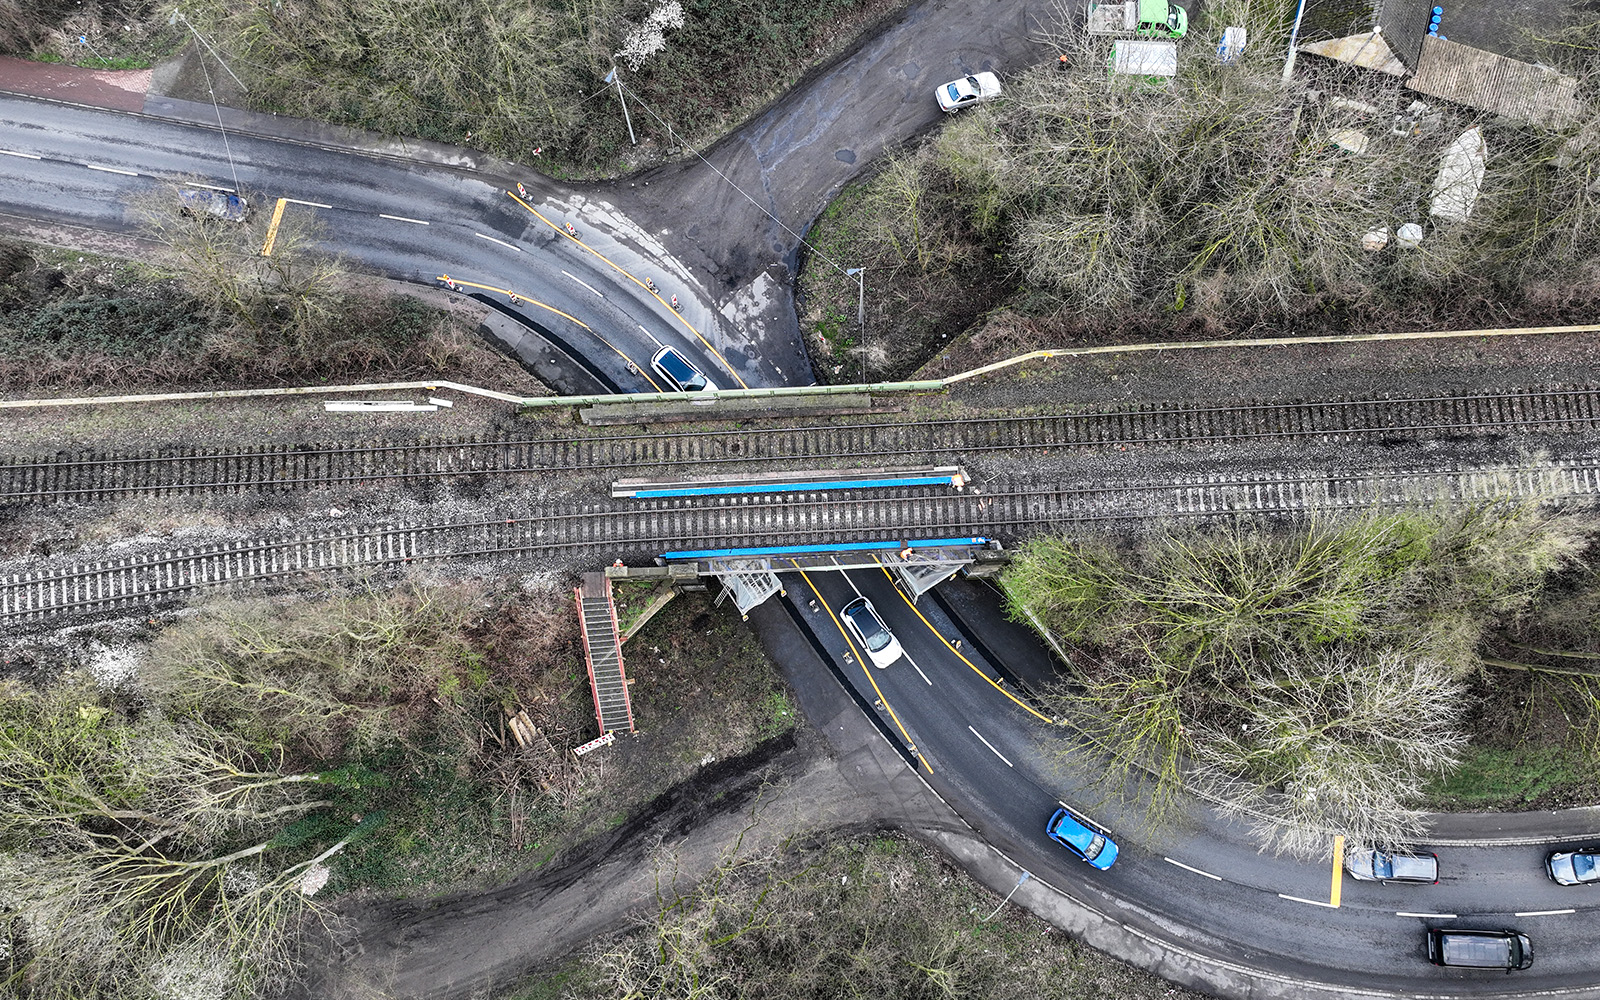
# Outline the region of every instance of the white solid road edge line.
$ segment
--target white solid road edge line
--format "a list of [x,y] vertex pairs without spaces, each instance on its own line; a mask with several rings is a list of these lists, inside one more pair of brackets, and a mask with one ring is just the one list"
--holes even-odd
[[1563,915],[1576,913],[1575,909],[1556,909],[1558,910],[1530,911],[1517,912],[1513,915],[1519,917],[1543,916],[1548,915]]
[[41,160],[44,158],[39,155],[7,150],[0,150],[0,155],[4,155],[35,160]]
[[1327,908],[1335,908],[1331,902],[1307,899],[1286,894],[1278,893],[1279,897],[1289,900]]
[[979,733],[973,727],[969,725],[969,731],[979,739],[998,757],[1010,767],[1014,767],[1014,765]]
[[1164,857],[1163,860],[1167,862],[1190,872],[1218,881],[1223,881],[1222,877],[1185,864],[1169,857]]
[[409,218],[380,213],[380,218],[427,226],[432,225],[428,221]]
[[136,177],[140,175],[135,171],[121,169],[102,166],[90,163],[84,163],[85,167],[92,170],[117,174],[127,176]]
[[481,233],[476,233],[473,235],[490,242],[495,243],[513,251],[521,253],[522,249],[509,243]]
[[1395,916],[1406,917],[1426,918],[1439,919],[1455,919],[1458,915],[1449,913],[1429,913],[1397,911]]

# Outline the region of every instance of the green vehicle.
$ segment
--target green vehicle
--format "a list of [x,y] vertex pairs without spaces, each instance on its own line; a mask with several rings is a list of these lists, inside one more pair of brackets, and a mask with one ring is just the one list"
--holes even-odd
[[1126,0],[1120,3],[1091,3],[1088,14],[1087,29],[1089,34],[1131,36],[1148,38],[1179,39],[1187,33],[1188,21],[1186,10],[1162,0]]
[[1188,27],[1187,11],[1182,7],[1168,4],[1165,0],[1139,0],[1138,21],[1135,32],[1141,36],[1180,39],[1186,35]]

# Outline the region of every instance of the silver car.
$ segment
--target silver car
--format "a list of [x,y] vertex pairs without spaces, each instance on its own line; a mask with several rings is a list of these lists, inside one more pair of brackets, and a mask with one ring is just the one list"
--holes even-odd
[[1430,853],[1385,852],[1373,850],[1355,849],[1346,852],[1344,860],[1346,869],[1354,879],[1366,881],[1380,881],[1386,883],[1436,884],[1438,880],[1437,856]]
[[1547,859],[1547,870],[1553,880],[1562,885],[1576,885],[1600,882],[1600,847],[1592,846],[1569,851],[1552,852]]

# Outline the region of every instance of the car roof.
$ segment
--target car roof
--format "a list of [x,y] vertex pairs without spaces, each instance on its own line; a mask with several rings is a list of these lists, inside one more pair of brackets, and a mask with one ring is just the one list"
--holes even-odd
[[1442,954],[1446,965],[1503,968],[1511,962],[1511,942],[1509,933],[1498,931],[1466,930],[1440,930],[1438,934]]
[[700,373],[678,352],[672,347],[662,347],[656,354],[652,360],[670,373],[680,381],[688,381]]
[[873,607],[865,597],[857,597],[844,606],[841,613],[852,618],[863,613],[870,614],[874,619],[878,617]]
[[1065,809],[1060,809],[1052,819],[1051,828],[1052,836],[1065,840],[1082,850],[1087,850],[1096,833],[1080,822]]
[[1437,877],[1437,859],[1432,855],[1413,855],[1396,853],[1389,856],[1392,863],[1392,878],[1413,878],[1434,881]]

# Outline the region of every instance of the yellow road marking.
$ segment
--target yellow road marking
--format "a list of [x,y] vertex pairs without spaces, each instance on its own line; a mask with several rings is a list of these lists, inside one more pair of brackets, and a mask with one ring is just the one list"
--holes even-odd
[[[800,574],[812,591],[821,606],[827,610],[831,619],[851,650],[873,689],[903,736],[907,745],[927,769],[929,773],[933,773],[931,766],[923,755],[916,749],[916,745],[892,708],[889,701],[876,684],[866,658],[858,649],[833,610],[814,585],[805,571],[800,570]],[[791,560],[796,569],[799,569],[797,561]]]
[[288,200],[280,197],[277,202],[260,255],[266,257],[271,255]]
[[[566,237],[609,265],[617,272],[632,281],[642,289],[670,309],[670,304],[638,278],[594,248],[569,234],[513,192],[507,191],[508,195],[560,235]],[[710,355],[722,363],[734,380],[744,389],[750,388],[725,358],[680,312],[673,310],[678,319],[706,348]]]
[[[524,303],[548,310],[569,320],[594,336],[602,343],[620,356],[648,382],[656,392],[664,391],[649,375],[644,367],[639,365],[625,353],[576,317],[547,304],[527,297],[519,293],[517,297],[520,303]],[[450,279],[457,287],[470,287],[508,296],[512,294],[510,290],[484,284],[456,279]],[[448,279],[446,275],[440,275],[436,277],[441,283]]]
[[1595,332],[1600,331],[1600,324],[1518,328],[1497,328],[1457,331],[1413,331],[1386,333],[1307,336],[1296,337],[1106,345],[1086,348],[1044,349],[1017,356],[943,378],[944,386],[1032,360],[1107,354],[1264,347],[1277,347],[1328,344],[1347,344],[1412,340],[1439,340]]
[[[542,308],[565,318],[587,331],[593,333],[592,329],[580,320],[573,316],[552,306],[516,293],[519,303],[524,303]],[[513,294],[511,290],[474,282],[457,279],[453,279],[455,286],[475,288],[508,296]],[[446,276],[441,275],[436,278],[442,283],[446,280]]]
[[1342,867],[1345,839],[1344,835],[1336,835],[1334,840],[1332,877],[1330,903],[1331,907],[1336,908],[1340,906],[1342,886]]
[[[1013,695],[974,664],[950,643],[921,613],[897,585],[895,591],[931,632],[936,635],[947,648],[993,687],[1017,705],[1044,722],[1053,722],[1050,717],[1042,714]],[[893,583],[893,577],[886,568],[880,564],[880,568]]]

